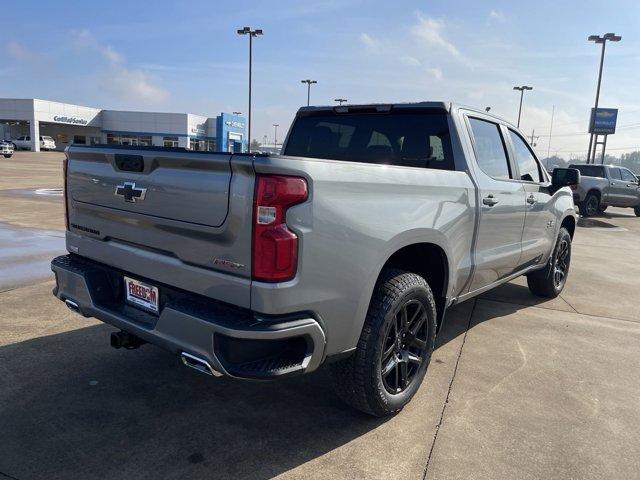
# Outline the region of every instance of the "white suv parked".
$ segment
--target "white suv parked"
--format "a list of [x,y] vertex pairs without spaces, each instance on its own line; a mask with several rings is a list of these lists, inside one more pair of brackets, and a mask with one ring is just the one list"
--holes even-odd
[[[21,136],[16,139],[13,142],[17,150],[31,150],[31,136]],[[56,148],[56,144],[52,137],[48,136],[40,136],[40,150],[52,150]]]

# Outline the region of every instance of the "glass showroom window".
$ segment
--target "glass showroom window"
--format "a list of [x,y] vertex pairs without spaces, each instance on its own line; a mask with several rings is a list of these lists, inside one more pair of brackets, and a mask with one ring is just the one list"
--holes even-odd
[[214,140],[209,140],[207,143],[207,151],[211,151],[212,152],[216,151],[216,141]]
[[119,144],[121,143],[120,136],[118,135],[111,134],[107,134],[107,144]]
[[73,142],[75,144],[86,144],[86,137],[81,135],[74,135]]
[[152,144],[152,137],[150,136],[140,136],[139,139],[139,143],[137,143],[141,146],[151,146]]
[[138,145],[138,138],[137,136],[127,135],[123,135],[121,138],[121,144],[124,145],[131,145],[133,146]]
[[190,148],[191,150],[198,151],[202,151],[206,150],[206,141],[193,138],[190,138],[190,143],[189,141]]
[[163,137],[163,146],[169,148],[173,148],[178,147],[178,137]]

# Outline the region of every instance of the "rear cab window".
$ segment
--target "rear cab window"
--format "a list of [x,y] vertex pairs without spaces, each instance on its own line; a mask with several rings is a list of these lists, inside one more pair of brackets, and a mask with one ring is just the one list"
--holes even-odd
[[568,167],[571,168],[578,169],[582,176],[607,178],[603,166],[578,164],[572,164]]
[[451,144],[447,113],[440,110],[394,109],[388,112],[362,112],[336,113],[324,110],[300,116],[296,119],[288,139],[284,155],[293,156],[337,160],[352,162],[382,164],[448,170],[455,170],[455,166]]

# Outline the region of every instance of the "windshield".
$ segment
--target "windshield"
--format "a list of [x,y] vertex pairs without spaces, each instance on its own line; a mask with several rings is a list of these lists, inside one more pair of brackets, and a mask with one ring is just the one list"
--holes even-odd
[[454,164],[447,119],[447,115],[442,112],[423,112],[417,113],[394,112],[390,113],[366,113],[344,114],[324,113],[298,117],[293,126],[286,146],[285,155],[339,160],[355,162],[385,164],[453,170]]

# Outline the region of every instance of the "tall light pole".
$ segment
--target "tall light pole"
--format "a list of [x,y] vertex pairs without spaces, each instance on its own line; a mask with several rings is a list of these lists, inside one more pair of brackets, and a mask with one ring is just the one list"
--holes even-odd
[[311,84],[317,84],[317,82],[316,80],[306,79],[305,80],[301,80],[301,83],[306,83],[307,85],[307,106],[311,105],[310,104],[310,90]]
[[280,124],[273,124],[274,128],[274,149],[278,148],[277,147],[277,129],[279,125]]
[[519,129],[520,125],[521,113],[522,108],[523,96],[525,90],[531,90],[534,88],[530,86],[522,85],[524,86],[514,86],[512,90],[516,90],[520,91],[520,101],[519,105],[518,116],[517,126]]
[[[588,36],[588,41],[592,41],[598,44],[602,44],[601,56],[600,61],[596,95],[594,108],[597,110],[598,106],[601,83],[604,58],[606,41],[619,42],[622,37],[617,35],[614,33],[607,33],[604,36],[592,35]],[[589,149],[587,156],[587,163],[590,163],[592,158],[595,164],[595,155],[596,145],[593,144],[594,134],[590,133]],[[593,148],[593,155],[592,152],[592,146]]]
[[240,35],[249,35],[249,87],[248,110],[248,151],[251,152],[251,115],[252,103],[251,99],[252,95],[252,38],[263,34],[262,29],[256,29],[252,30],[251,27],[245,27],[236,31]]
[[335,99],[334,100],[334,101],[339,103],[339,105],[341,105],[349,100],[345,98],[337,98]]
[[555,111],[555,105],[553,105],[550,126],[548,143],[547,160],[547,169],[548,167],[548,160],[550,153],[550,151],[552,136],[553,123]]

